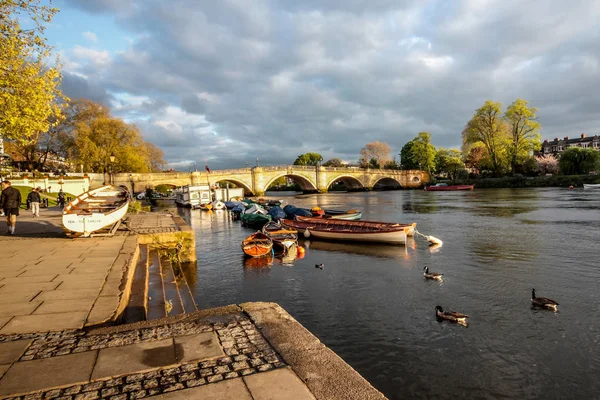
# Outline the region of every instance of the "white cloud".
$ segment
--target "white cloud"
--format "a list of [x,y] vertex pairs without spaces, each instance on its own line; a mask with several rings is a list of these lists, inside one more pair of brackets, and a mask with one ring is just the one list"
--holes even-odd
[[87,40],[94,43],[97,42],[97,36],[94,32],[86,31],[87,32],[83,32],[82,36]]

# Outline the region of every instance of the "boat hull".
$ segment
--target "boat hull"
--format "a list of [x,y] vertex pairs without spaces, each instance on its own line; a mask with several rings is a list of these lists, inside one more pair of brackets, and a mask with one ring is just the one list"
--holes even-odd
[[243,251],[247,256],[254,257],[264,257],[272,254],[273,241],[267,236],[261,232],[257,232],[244,239],[241,246]]
[[600,188],[600,184],[583,184],[583,188],[587,190],[588,189],[594,189],[599,190]]
[[331,215],[327,214],[325,214],[325,218],[335,219],[340,220],[360,220],[362,217],[362,212],[356,212],[356,213],[336,214]]
[[307,236],[310,238],[315,238],[327,240],[342,241],[373,242],[377,243],[398,244],[405,244],[407,239],[407,233],[403,230],[388,232],[364,233],[340,232],[336,232],[313,230],[308,229],[309,233]]
[[462,185],[440,186],[426,186],[425,189],[427,191],[453,191],[470,190],[474,190],[474,184],[472,185]]
[[[364,221],[342,220],[340,225],[342,224],[346,225],[350,227],[367,228],[383,228],[390,229],[405,228],[407,236],[411,237],[414,236],[416,228],[416,223],[409,224],[393,223],[389,222],[369,221]],[[317,223],[322,222],[319,218],[301,217],[297,217],[297,220],[304,222],[309,222]]]
[[82,234],[86,237],[97,231],[115,224],[124,217],[128,209],[128,195],[124,190],[116,187],[105,186],[100,188],[89,191],[77,197],[66,206],[64,210],[62,219],[63,225],[69,231]]

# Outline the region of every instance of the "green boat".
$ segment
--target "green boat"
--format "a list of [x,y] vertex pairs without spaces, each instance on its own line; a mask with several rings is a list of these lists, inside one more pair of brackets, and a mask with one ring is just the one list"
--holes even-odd
[[257,230],[261,230],[263,226],[267,223],[271,221],[271,215],[253,214],[241,214],[241,220],[243,225],[251,228]]

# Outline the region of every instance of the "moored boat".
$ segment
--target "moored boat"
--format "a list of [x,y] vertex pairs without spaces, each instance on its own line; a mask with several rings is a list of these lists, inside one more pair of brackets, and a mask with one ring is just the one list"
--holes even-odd
[[439,184],[429,186],[425,186],[424,190],[429,191],[450,191],[469,190],[473,190],[475,185],[474,184],[470,185],[448,185],[444,183],[437,183]]
[[240,218],[243,225],[251,228],[257,230],[261,230],[265,224],[271,221],[271,217],[269,215],[257,214],[241,214]]
[[330,240],[347,241],[375,242],[393,244],[405,244],[408,233],[412,228],[413,233],[416,224],[409,225],[405,224],[381,223],[365,221],[352,221],[336,220],[317,218],[303,218],[301,217],[296,220],[282,220],[282,225],[303,233],[305,237]]
[[84,193],[78,196],[73,200],[64,208],[62,221],[65,228],[70,231],[78,233],[82,233],[85,237],[89,236],[94,232],[117,223],[127,213],[129,200],[129,193],[125,189],[115,186],[108,185]]
[[583,184],[583,188],[586,189],[600,189],[600,184]]
[[198,205],[201,210],[208,211],[212,210],[212,204],[210,203],[202,203]]
[[273,242],[268,236],[261,232],[256,232],[243,240],[242,244],[242,248],[245,254],[251,257],[263,257],[271,254]]
[[226,208],[226,207],[225,203],[219,200],[218,200],[211,202],[211,206],[213,210],[222,210]]
[[343,220],[358,220],[362,218],[362,212],[357,210],[353,210],[343,211],[338,210],[324,209],[325,213],[323,217],[326,218],[336,219]]
[[271,221],[264,225],[261,231],[273,240],[273,248],[276,254],[280,255],[281,254],[286,255],[290,250],[292,248],[298,246],[298,231],[293,229],[288,229],[284,228],[278,223]]
[[[363,220],[359,221],[345,220],[331,221],[330,219],[332,225],[347,226],[354,226],[358,228],[372,228],[376,229],[383,228],[393,228],[404,227],[408,228],[407,232],[407,236],[411,237],[415,235],[416,223],[408,224],[388,222],[372,221],[365,221]],[[320,218],[296,217],[296,219],[301,221],[308,222],[318,222],[323,220]]]

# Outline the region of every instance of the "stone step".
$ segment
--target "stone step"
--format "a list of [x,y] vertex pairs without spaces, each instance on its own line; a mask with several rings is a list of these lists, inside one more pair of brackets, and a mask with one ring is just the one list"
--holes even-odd
[[150,250],[149,254],[148,277],[148,305],[147,320],[162,318],[166,316],[165,303],[165,297],[163,283],[163,278],[161,274],[161,267],[160,258],[157,250]]
[[119,323],[132,323],[146,320],[148,311],[148,289],[149,271],[148,267],[149,261],[149,250],[147,245],[140,245],[140,253],[138,262],[137,262],[132,285],[131,292],[128,304],[119,319]]
[[184,313],[184,309],[179,291],[179,289],[171,263],[171,261],[166,257],[162,257],[160,260],[161,270],[163,281],[167,317]]

